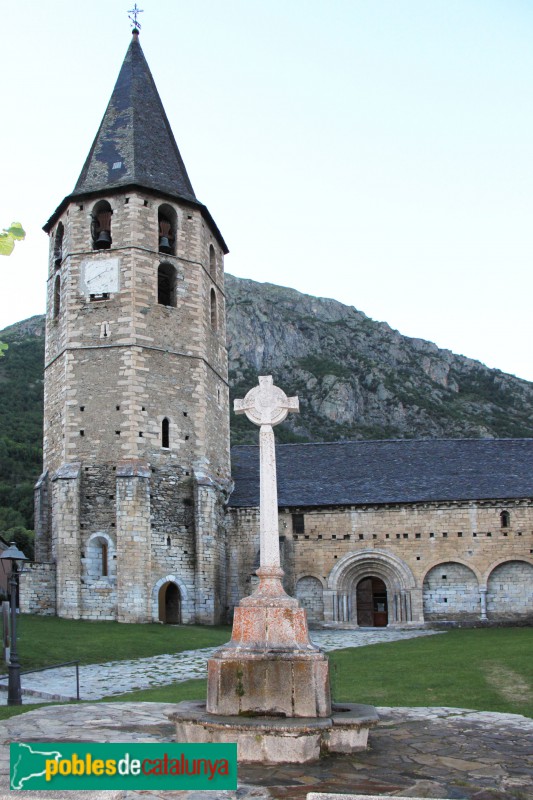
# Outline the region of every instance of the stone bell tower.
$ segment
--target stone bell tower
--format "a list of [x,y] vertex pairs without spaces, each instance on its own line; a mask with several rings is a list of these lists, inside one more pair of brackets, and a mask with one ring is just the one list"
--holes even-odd
[[230,484],[228,395],[223,258],[228,249],[207,208],[197,200],[139,42],[139,31],[135,30],[104,117],[73,193],[65,198],[44,227],[50,238],[45,369],[44,471],[36,489],[36,562],[26,583],[24,609],[66,617],[114,619],[121,621],[218,622],[225,607],[225,559],[222,515]]

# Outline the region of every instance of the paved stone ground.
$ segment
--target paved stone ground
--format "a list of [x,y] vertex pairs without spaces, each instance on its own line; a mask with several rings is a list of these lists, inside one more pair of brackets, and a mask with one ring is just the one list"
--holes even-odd
[[173,727],[165,718],[172,704],[101,703],[84,705],[50,706],[17,716],[0,723],[0,800],[60,800],[79,800],[99,797],[103,800],[212,800],[305,800],[308,792],[388,794],[410,797],[436,797],[457,800],[533,800],[533,720],[519,716],[441,708],[436,709],[380,708],[381,724],[370,732],[370,750],[350,756],[333,756],[310,765],[244,766],[239,767],[239,788],[236,792],[134,791],[111,793],[65,792],[13,792],[8,789],[9,741],[61,741],[164,742],[173,740]]
[[[216,648],[206,648],[178,653],[128,661],[117,661],[80,667],[80,694],[82,700],[93,700],[170,683],[205,677],[207,661]],[[358,647],[383,642],[390,642],[438,633],[428,629],[398,630],[387,628],[360,630],[311,630],[311,638],[318,646],[327,651],[349,647]],[[26,675],[21,680],[24,691],[30,691],[34,696],[25,698],[26,702],[35,702],[35,695],[42,699],[63,700],[76,699],[75,667],[64,667],[58,669]],[[7,685],[5,680],[0,682],[0,687]]]

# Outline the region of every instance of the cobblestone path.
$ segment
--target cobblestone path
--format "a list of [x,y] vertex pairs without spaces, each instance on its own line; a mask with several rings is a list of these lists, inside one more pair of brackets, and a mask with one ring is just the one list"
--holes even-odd
[[[332,756],[307,765],[241,765],[238,772],[239,788],[233,792],[188,791],[46,792],[47,800],[186,800],[305,800],[308,792],[358,793],[443,798],[455,800],[533,800],[533,720],[517,715],[479,712],[450,708],[379,708],[381,723],[370,732],[369,750],[349,756]],[[101,703],[63,706],[47,706],[0,722],[0,800],[43,799],[42,793],[9,791],[9,741],[65,742],[87,741],[106,742],[162,742],[174,740],[174,728],[166,717],[173,705],[153,703]]]
[[[207,660],[216,648],[207,648],[127,661],[114,661],[80,667],[80,694],[82,700],[95,700],[128,692],[205,677]],[[358,647],[384,642],[391,642],[438,633],[430,630],[396,630],[388,628],[360,630],[313,630],[310,635],[313,642],[326,651],[351,647]],[[23,692],[31,692],[31,696],[25,695],[25,702],[35,702],[37,698],[55,700],[75,699],[76,687],[74,666],[22,676]],[[0,686],[7,684],[5,680],[0,682]]]

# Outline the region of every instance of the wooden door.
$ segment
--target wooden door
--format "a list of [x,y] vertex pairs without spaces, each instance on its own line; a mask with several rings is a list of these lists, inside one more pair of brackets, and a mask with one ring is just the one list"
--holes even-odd
[[180,624],[181,620],[181,600],[179,588],[173,583],[169,583],[166,590],[165,597],[165,622],[168,624]]
[[357,585],[356,595],[357,611],[357,624],[362,627],[385,627],[388,623],[388,613],[387,592],[385,584],[381,579],[374,577],[368,577],[361,580]]

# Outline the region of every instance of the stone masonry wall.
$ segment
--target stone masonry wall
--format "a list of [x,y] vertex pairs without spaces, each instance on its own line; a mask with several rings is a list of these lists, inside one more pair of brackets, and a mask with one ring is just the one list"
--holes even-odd
[[225,615],[226,603],[225,571],[220,568],[225,562],[224,543],[220,515],[221,501],[220,492],[214,484],[204,478],[198,478],[195,493],[196,525],[196,573],[195,590],[196,622],[200,624],[212,624],[220,622]]
[[53,517],[52,536],[52,554],[56,561],[57,573],[57,612],[59,616],[78,619],[81,613],[80,600],[81,579],[80,544],[80,463],[65,464],[55,474],[52,479],[52,513]]
[[56,566],[52,563],[38,563],[34,562],[26,565],[25,570],[20,576],[20,613],[30,613],[48,616],[56,615]]
[[158,467],[152,469],[150,494],[151,516],[151,557],[152,617],[158,620],[158,608],[157,585],[162,582],[176,578],[180,586],[182,622],[187,623],[194,622],[195,570],[195,537],[193,479],[185,468],[180,470],[172,462],[166,466],[162,457]]
[[119,622],[147,622],[151,620],[151,539],[150,516],[150,467],[136,461],[123,463],[117,467],[117,617]]
[[459,563],[447,562],[430,570],[425,577],[423,585],[423,603],[424,617],[426,621],[441,619],[448,619],[452,614],[454,619],[479,619],[481,605],[478,581],[475,574],[467,567]]
[[487,588],[487,614],[489,619],[513,619],[517,620],[526,616],[533,623],[533,565],[520,561],[510,561],[497,566],[490,575]]
[[[282,549],[290,541],[295,585],[303,578],[316,578],[324,588],[324,604],[340,601],[336,594],[342,590],[346,593],[345,610],[333,613],[332,619],[342,619],[342,614],[348,615],[347,622],[355,619],[351,581],[373,575],[382,576],[375,570],[378,561],[386,579],[390,575],[389,587],[398,584],[404,593],[394,601],[404,606],[396,610],[398,621],[423,620],[424,579],[435,568],[445,565],[440,574],[447,574],[448,590],[460,574],[472,576],[467,600],[458,589],[441,595],[449,601],[440,603],[438,617],[459,621],[467,617],[481,618],[482,610],[481,594],[487,590],[488,618],[497,618],[496,603],[504,616],[524,618],[531,614],[530,564],[533,571],[533,500],[525,499],[509,503],[505,501],[314,509],[304,508],[280,509],[279,528]],[[252,509],[228,509],[228,582],[232,606],[249,593],[259,542],[259,511]],[[489,581],[492,571],[502,562],[519,562],[520,568],[509,568],[511,580]],[[293,532],[293,513],[304,514],[304,533]],[[510,514],[510,527],[502,528],[500,513],[505,510]],[[494,600],[497,595],[492,586],[505,586],[499,592],[508,597],[507,601]],[[428,593],[425,606],[429,614],[437,613],[432,606]],[[408,586],[408,575],[413,583]]]

